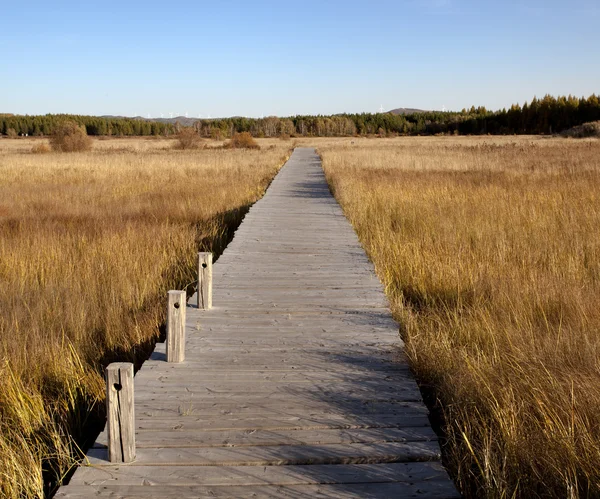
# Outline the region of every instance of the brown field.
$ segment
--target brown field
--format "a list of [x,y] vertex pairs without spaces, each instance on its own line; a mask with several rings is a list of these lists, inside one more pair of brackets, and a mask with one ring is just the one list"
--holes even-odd
[[95,139],[93,152],[31,154],[39,139],[0,139],[0,374],[6,382],[0,390],[0,497],[41,496],[45,477],[65,474],[72,465],[86,420],[103,414],[102,366],[115,358],[141,361],[158,335],[164,316],[164,296],[167,289],[180,289],[194,281],[194,257],[199,248],[220,252],[249,204],[258,199],[293,145],[317,145],[331,185],[383,280],[414,369],[441,422],[446,438],[445,461],[466,497],[600,497],[600,165],[600,141],[528,137],[419,137],[390,139],[324,139],[260,140],[261,151],[210,149],[175,151],[173,139]]
[[95,140],[92,152],[32,154],[32,147],[42,141],[34,139],[0,140],[0,376],[4,382],[0,392],[0,497],[39,497],[52,486],[43,480],[64,475],[72,465],[80,430],[91,420],[102,415],[103,397],[102,366],[114,359],[141,361],[164,320],[166,290],[181,289],[194,282],[195,255],[199,248],[220,253],[249,205],[258,199],[289,153],[290,142],[265,141],[261,151],[220,150],[174,151],[172,140],[121,139],[117,140]]
[[437,410],[446,437],[445,462],[466,497],[572,497],[600,497],[600,141],[528,137],[435,137],[345,141],[320,146],[329,182],[357,232],[384,283],[409,354],[412,367]]

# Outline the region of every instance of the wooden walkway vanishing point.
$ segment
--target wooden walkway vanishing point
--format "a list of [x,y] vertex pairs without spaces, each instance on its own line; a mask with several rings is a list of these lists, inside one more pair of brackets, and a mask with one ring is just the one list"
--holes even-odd
[[382,287],[353,230],[329,191],[319,158],[313,149],[298,148],[273,182],[263,199],[253,206],[213,270],[214,290],[213,309],[199,311],[192,296],[187,307],[185,362],[177,364],[165,362],[165,344],[160,344],[135,377],[135,416],[136,460],[130,464],[111,464],[108,459],[104,432],[88,454],[88,463],[79,467],[68,485],[58,490],[57,498],[220,498],[224,497],[295,498],[460,498],[440,461],[440,448],[416,383],[404,359],[397,323],[393,321]]

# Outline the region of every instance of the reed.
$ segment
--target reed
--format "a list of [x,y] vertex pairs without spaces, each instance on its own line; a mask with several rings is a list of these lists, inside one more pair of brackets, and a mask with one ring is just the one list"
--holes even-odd
[[221,252],[249,206],[260,197],[290,151],[282,144],[256,151],[209,148],[192,151],[174,151],[170,140],[95,140],[92,152],[31,154],[35,140],[0,140],[0,376],[3,381],[0,391],[0,497],[40,497],[49,492],[73,465],[90,420],[103,412],[102,366],[116,359],[139,362],[148,354],[164,320],[164,298],[168,289],[184,289],[195,281],[197,250]]
[[329,183],[374,263],[390,299],[413,370],[443,423],[445,461],[465,497],[600,497],[600,210],[600,141],[529,137],[467,138],[436,137],[361,141],[325,144],[320,148]]

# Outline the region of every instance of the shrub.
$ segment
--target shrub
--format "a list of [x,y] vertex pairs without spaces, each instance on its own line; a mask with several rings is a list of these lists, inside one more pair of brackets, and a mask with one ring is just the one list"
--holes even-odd
[[561,133],[563,136],[568,137],[579,138],[600,137],[600,121],[593,122],[589,122],[572,128]]
[[232,137],[230,141],[224,146],[227,148],[250,149],[260,149],[260,147],[249,132],[244,132],[240,133],[235,133]]
[[45,142],[41,142],[33,146],[31,151],[32,153],[41,154],[48,153],[52,151],[52,149],[49,143]]
[[289,141],[291,138],[289,134],[285,133],[281,133],[279,137],[281,141]]
[[15,129],[13,128],[9,128],[6,133],[8,138],[16,138],[18,135]]
[[187,150],[192,149],[197,149],[201,144],[201,138],[193,127],[187,127],[180,130],[176,137],[177,141],[174,147],[177,149]]
[[50,142],[53,150],[64,152],[78,152],[91,150],[92,146],[92,139],[87,134],[85,127],[79,125],[73,121],[65,121],[57,126],[52,135]]

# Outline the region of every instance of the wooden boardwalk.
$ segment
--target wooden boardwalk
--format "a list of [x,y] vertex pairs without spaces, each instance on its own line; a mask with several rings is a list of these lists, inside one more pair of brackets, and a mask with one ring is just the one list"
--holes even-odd
[[343,212],[330,193],[318,158],[313,149],[296,149],[263,198],[251,208],[228,248],[214,266],[214,308],[205,312],[187,304],[186,361],[180,364],[166,363],[163,343],[135,376],[135,404],[137,459],[133,464],[111,464],[107,462],[106,437],[103,433],[88,454],[89,466],[80,466],[69,484],[60,489],[57,498],[219,498],[223,497],[314,498],[451,498],[460,497],[440,461],[440,450],[418,388],[406,364],[396,322],[392,318],[382,287]]

